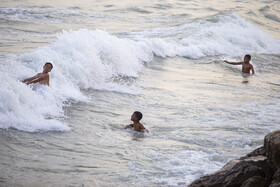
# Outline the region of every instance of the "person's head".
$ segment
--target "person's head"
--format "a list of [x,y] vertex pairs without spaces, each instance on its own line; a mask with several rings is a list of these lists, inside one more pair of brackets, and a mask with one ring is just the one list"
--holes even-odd
[[140,121],[142,119],[143,115],[141,112],[137,111],[136,111],[132,114],[131,119],[133,121]]
[[43,67],[43,72],[46,73],[50,72],[52,70],[53,66],[50,62],[46,62],[44,66]]
[[244,56],[244,61],[245,63],[249,63],[251,59],[251,55],[248,54]]

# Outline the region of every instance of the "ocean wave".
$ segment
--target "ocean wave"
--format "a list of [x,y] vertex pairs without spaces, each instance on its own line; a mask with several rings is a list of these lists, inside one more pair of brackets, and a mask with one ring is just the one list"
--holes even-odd
[[160,29],[150,29],[142,31],[135,31],[129,34],[130,38],[137,41],[144,41],[152,52],[157,55],[163,57],[171,57],[178,56],[196,59],[208,56],[225,55],[243,55],[248,53],[261,54],[259,53],[272,54],[279,54],[280,50],[280,41],[271,36],[255,26],[251,23],[235,14],[227,14],[225,15],[218,15],[194,22],[185,24],[175,27]]
[[42,7],[44,8],[22,8],[10,7],[6,7],[4,8],[0,8],[0,17],[3,17],[3,19],[6,19],[18,21],[25,21],[30,20],[49,23],[56,23],[67,22],[69,16],[79,16],[82,14],[78,12],[73,10],[66,10],[50,8]]
[[[56,89],[52,90],[52,89],[45,86],[41,86],[41,88],[36,91],[21,83],[18,80],[6,73],[1,73],[0,78],[2,82],[0,86],[0,128],[4,129],[13,128],[20,130],[29,132],[40,131],[67,131],[71,129],[65,124],[58,120],[63,115],[62,104],[64,100],[62,97],[57,95]],[[50,118],[47,121],[46,118]]]
[[[148,62],[152,60],[152,56],[146,53],[141,44],[136,46],[134,42],[130,40],[118,38],[103,31],[98,30],[92,31],[84,29],[76,31],[64,31],[57,36],[57,41],[46,46],[38,48],[30,52],[18,55],[9,55],[2,57],[0,61],[1,75],[0,80],[6,83],[1,85],[0,102],[0,110],[1,114],[0,123],[0,128],[13,128],[29,132],[51,130],[61,131],[70,130],[62,120],[56,120],[65,117],[62,107],[65,106],[65,102],[70,100],[78,102],[87,102],[88,98],[82,91],[82,89],[93,89],[135,94],[136,92],[133,82],[124,80],[128,78],[137,78],[140,71],[142,70],[144,61]],[[33,86],[27,86],[19,81],[25,78],[32,76],[41,71],[43,66],[46,61],[52,62],[54,67],[50,75],[51,79],[50,84],[50,88],[45,86],[41,86],[37,88]]]
[[[234,14],[216,16],[171,28],[136,31],[120,36],[110,34],[106,31],[81,29],[76,31],[64,31],[57,35],[57,40],[49,45],[37,48],[30,52],[22,54],[2,56],[0,60],[1,75],[0,80],[5,83],[0,85],[0,128],[14,128],[28,132],[53,130],[64,131],[70,128],[60,120],[66,117],[62,108],[69,100],[77,102],[87,102],[88,98],[82,90],[87,89],[103,90],[133,94],[137,93],[134,81],[124,81],[128,79],[136,79],[143,68],[143,64],[152,62],[154,55],[165,58],[178,56],[194,59],[202,58],[207,56],[224,55],[234,56],[249,53],[256,53],[279,54],[280,42],[276,39],[259,29],[249,22]],[[42,71],[42,67],[46,61],[52,62],[54,67],[51,73],[50,88],[45,86],[37,88],[23,84],[20,80]]]

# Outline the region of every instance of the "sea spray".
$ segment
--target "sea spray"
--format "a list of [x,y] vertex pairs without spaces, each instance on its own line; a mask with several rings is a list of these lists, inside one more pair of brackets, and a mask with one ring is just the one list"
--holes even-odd
[[[19,130],[31,132],[40,130],[49,131],[66,131],[70,128],[56,119],[56,118],[62,116],[63,112],[62,107],[63,99],[56,94],[55,90],[51,90],[51,88],[41,85],[37,85],[37,88],[33,87],[33,89],[25,85],[17,80],[10,77],[6,73],[2,73],[0,77],[2,83],[0,87],[0,128],[14,128]],[[50,117],[50,119],[46,120],[46,117]]]
[[[134,93],[134,88],[133,84],[127,85],[121,82],[115,81],[116,77],[137,77],[143,66],[143,61],[152,61],[152,56],[139,49],[141,44],[137,49],[132,40],[120,39],[105,32],[100,30],[90,31],[84,29],[76,31],[65,31],[60,34],[55,42],[27,53],[19,55],[8,55],[2,58],[0,65],[3,73],[0,80],[5,80],[5,84],[1,84],[1,115],[3,115],[0,122],[2,128],[8,128],[12,127],[21,130],[30,132],[44,130],[64,130],[68,128],[62,122],[51,118],[64,117],[62,108],[67,100],[71,100],[76,102],[88,100],[86,95],[80,90],[89,88],[93,89],[115,91],[123,93]],[[50,74],[50,87],[39,86],[27,86],[20,82],[20,79],[32,76],[38,72],[41,72],[44,64],[47,61],[52,62],[54,67]],[[53,124],[50,123],[55,121],[57,125],[55,128]],[[48,119],[44,118],[48,115]]]

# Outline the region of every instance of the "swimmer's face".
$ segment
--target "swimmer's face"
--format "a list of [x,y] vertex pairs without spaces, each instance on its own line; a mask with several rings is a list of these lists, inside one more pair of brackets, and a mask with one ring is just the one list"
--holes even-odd
[[131,121],[137,121],[138,120],[135,114],[133,113],[131,117]]
[[246,57],[244,57],[244,61],[245,63],[249,63],[250,60]]
[[50,64],[46,64],[43,68],[43,71],[46,73],[50,72],[52,70],[52,66]]

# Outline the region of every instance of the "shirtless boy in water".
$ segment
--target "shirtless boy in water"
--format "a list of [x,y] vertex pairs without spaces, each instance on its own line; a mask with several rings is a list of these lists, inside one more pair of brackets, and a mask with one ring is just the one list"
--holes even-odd
[[39,82],[41,84],[50,86],[49,85],[49,75],[48,73],[52,70],[53,66],[50,62],[47,62],[43,67],[43,72],[41,73],[39,73],[34,76],[23,80],[22,82],[27,84],[28,85],[30,84]]
[[242,72],[245,73],[249,73],[249,75],[251,70],[252,70],[252,74],[253,76],[255,72],[254,71],[253,65],[249,63],[251,58],[251,56],[247,54],[247,55],[244,56],[244,62],[229,62],[226,60],[223,61],[229,64],[236,65],[242,65]]
[[142,132],[150,133],[149,132],[139,121],[142,119],[142,115],[143,116],[141,112],[137,111],[136,111],[132,114],[131,119],[132,122],[133,120],[133,124],[127,125],[126,124],[125,129],[130,128],[128,127],[133,127],[135,131]]

